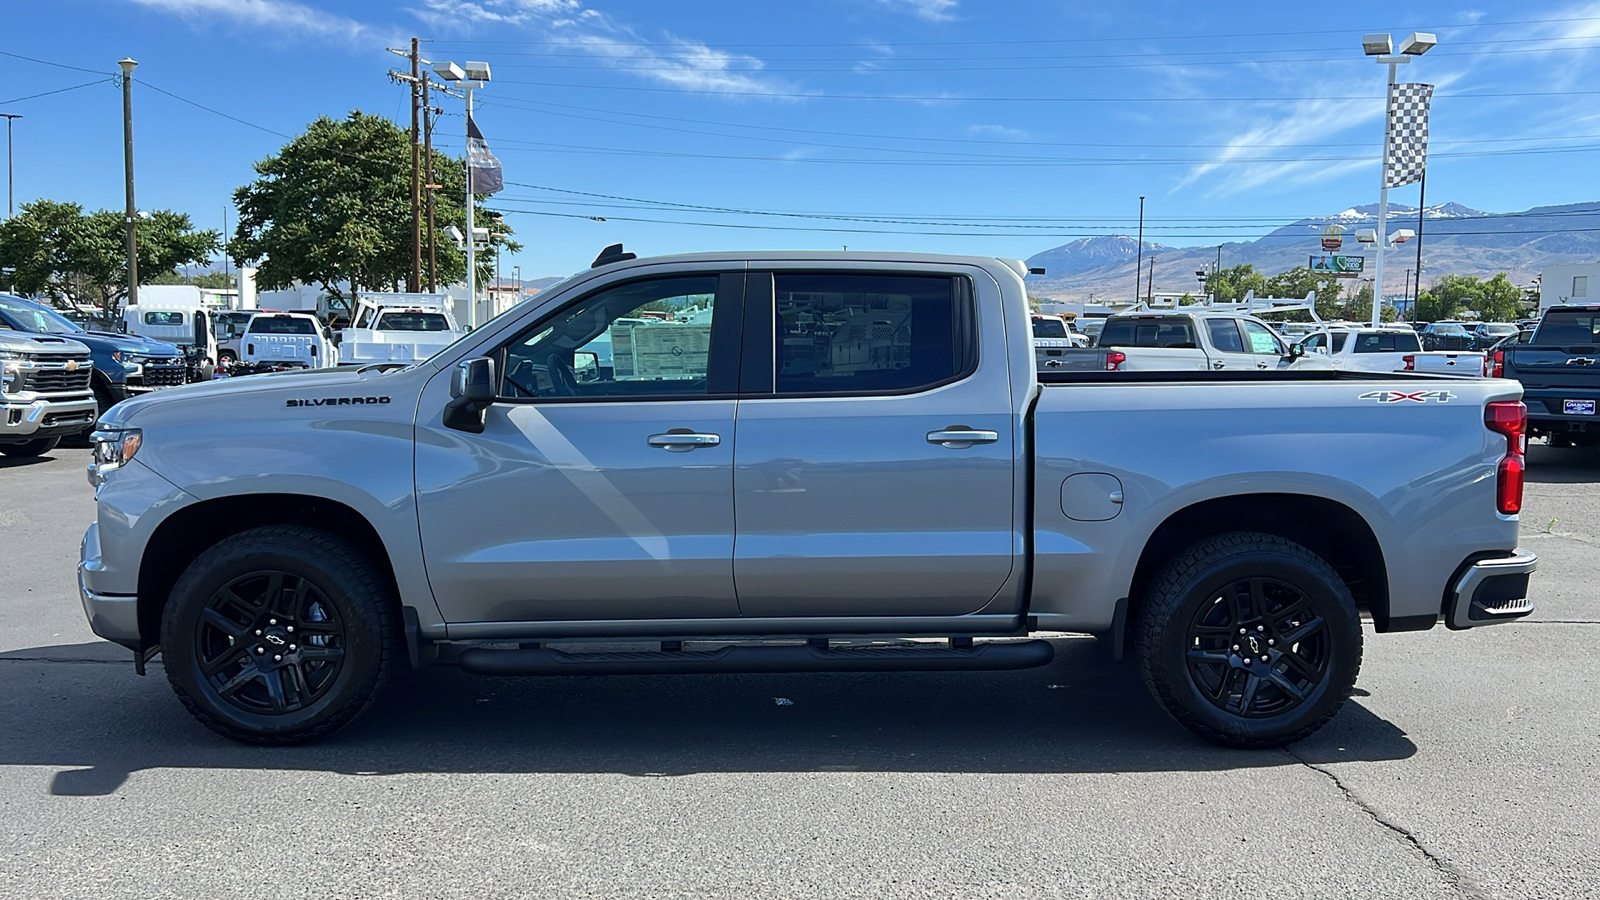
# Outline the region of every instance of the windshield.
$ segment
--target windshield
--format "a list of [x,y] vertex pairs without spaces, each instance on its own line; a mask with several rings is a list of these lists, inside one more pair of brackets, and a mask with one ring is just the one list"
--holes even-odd
[[444,314],[423,312],[386,312],[379,319],[375,327],[376,330],[423,332],[446,332],[450,329]]
[[1063,322],[1059,320],[1043,318],[1037,318],[1032,321],[1033,336],[1042,338],[1059,337],[1068,337],[1068,332]]
[[1462,324],[1437,324],[1432,326],[1432,330],[1435,334],[1454,335],[1467,335],[1467,330]]
[[249,333],[256,334],[305,335],[317,334],[313,321],[309,318],[286,316],[270,316],[258,315],[252,319],[249,328]]
[[1487,334],[1498,336],[1505,336],[1517,333],[1519,329],[1517,326],[1509,324],[1488,324],[1483,327]]
[[0,311],[16,323],[21,331],[35,333],[69,334],[82,333],[83,329],[59,314],[40,306],[14,298],[0,297]]

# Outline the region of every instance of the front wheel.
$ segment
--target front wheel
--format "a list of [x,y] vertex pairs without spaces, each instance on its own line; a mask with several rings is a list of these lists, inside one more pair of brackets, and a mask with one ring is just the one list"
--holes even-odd
[[1349,589],[1327,562],[1301,545],[1270,534],[1231,533],[1204,540],[1182,551],[1158,574],[1146,598],[1138,640],[1143,674],[1151,693],[1178,722],[1208,740],[1231,747],[1252,748],[1281,746],[1308,736],[1332,718],[1350,694],[1359,670],[1363,645],[1359,615]]
[[239,741],[258,744],[289,744],[323,737],[350,722],[375,700],[387,679],[395,645],[394,597],[387,582],[363,554],[333,534],[305,526],[280,525],[255,528],[229,537],[201,554],[178,579],[170,596],[161,627],[161,643],[168,680],[190,712],[212,730]]
[[59,443],[60,437],[50,437],[48,438],[39,438],[24,442],[7,444],[0,444],[0,453],[10,457],[21,458],[30,458],[40,456],[54,449]]

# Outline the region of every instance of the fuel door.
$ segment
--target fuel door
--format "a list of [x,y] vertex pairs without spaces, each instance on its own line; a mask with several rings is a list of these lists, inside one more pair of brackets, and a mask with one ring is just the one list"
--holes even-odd
[[1066,517],[1078,521],[1105,521],[1116,517],[1121,511],[1124,497],[1122,483],[1113,475],[1101,473],[1079,473],[1068,477],[1063,483],[1061,490],[1061,507]]

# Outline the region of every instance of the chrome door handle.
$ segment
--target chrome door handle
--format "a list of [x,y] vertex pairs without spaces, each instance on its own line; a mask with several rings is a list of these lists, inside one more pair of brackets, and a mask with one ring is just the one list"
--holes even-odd
[[666,433],[648,436],[648,445],[676,452],[684,452],[698,448],[716,446],[720,444],[720,436],[716,434],[673,431]]
[[1221,369],[1225,367],[1225,362],[1222,360],[1216,360],[1212,362],[1212,367],[1216,369]]
[[1259,369],[1266,369],[1269,367],[1267,363],[1262,362],[1258,362],[1255,366]]
[[947,429],[927,433],[926,440],[930,443],[939,444],[954,449],[962,449],[975,444],[995,443],[999,437],[998,433],[991,430],[973,429],[962,426],[954,426]]

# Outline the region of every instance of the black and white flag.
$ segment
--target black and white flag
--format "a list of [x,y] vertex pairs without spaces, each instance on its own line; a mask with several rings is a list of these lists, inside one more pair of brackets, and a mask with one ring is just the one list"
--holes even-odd
[[1385,157],[1384,187],[1397,187],[1420,181],[1425,170],[1427,154],[1430,104],[1434,86],[1428,84],[1402,83],[1390,85],[1388,108],[1388,140]]
[[469,114],[467,122],[468,134],[467,153],[471,192],[475,194],[490,194],[504,189],[501,163],[491,152],[482,134]]

